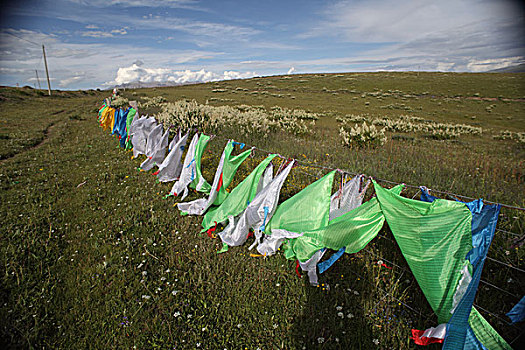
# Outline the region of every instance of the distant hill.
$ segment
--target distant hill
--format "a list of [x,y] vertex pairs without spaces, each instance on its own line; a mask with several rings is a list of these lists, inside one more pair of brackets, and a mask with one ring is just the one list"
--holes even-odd
[[519,65],[513,66],[497,69],[491,70],[487,72],[500,73],[521,73],[525,72],[525,64],[521,64]]

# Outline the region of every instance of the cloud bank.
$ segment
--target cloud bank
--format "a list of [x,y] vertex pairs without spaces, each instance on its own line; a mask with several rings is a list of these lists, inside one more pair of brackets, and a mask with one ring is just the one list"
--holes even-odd
[[242,79],[258,76],[256,72],[247,72],[225,71],[221,74],[216,73],[202,69],[197,71],[187,70],[176,70],[168,68],[146,68],[142,67],[142,62],[136,62],[128,67],[122,67],[118,69],[115,81],[106,83],[106,85],[118,84],[118,85],[135,82],[150,83],[157,82],[162,83],[166,82],[179,84],[197,82],[206,82],[223,80]]

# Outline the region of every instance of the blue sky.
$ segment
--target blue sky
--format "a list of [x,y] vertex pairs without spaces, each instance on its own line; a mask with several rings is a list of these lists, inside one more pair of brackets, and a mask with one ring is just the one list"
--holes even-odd
[[0,85],[34,85],[36,68],[43,84],[44,70],[41,45],[45,45],[53,88],[66,89],[105,88],[132,81],[159,82],[179,82],[202,81],[293,73],[405,70],[479,72],[525,62],[524,28],[524,8],[519,1],[493,0],[404,0],[302,1],[246,0],[239,1],[157,0],[19,0],[3,2],[0,18]]

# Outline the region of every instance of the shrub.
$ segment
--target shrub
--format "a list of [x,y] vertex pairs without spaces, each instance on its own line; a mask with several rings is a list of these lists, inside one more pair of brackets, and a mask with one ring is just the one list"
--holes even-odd
[[361,126],[351,127],[350,129],[346,129],[343,127],[340,128],[340,134],[343,140],[343,145],[351,147],[375,147],[383,145],[387,139],[384,133],[385,129],[378,130],[373,124],[369,126],[364,121]]
[[525,144],[525,132],[514,132],[507,130],[503,130],[505,131],[500,131],[500,133],[496,135],[493,136],[494,139],[501,140],[512,140],[517,142],[521,144]]

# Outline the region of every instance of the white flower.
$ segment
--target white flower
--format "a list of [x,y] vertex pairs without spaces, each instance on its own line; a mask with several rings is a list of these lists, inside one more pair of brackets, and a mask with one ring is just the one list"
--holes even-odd
[[354,290],[354,292],[353,290],[354,295],[359,295],[359,292]]
[[337,306],[336,309],[338,311],[340,311],[344,308],[341,306]]
[[337,315],[339,317],[344,318],[344,314],[342,312],[338,312]]
[[148,300],[152,297],[148,295],[142,295],[142,298]]
[[201,346],[201,343],[196,343],[196,346],[199,347]]
[[276,287],[279,287],[281,285],[278,283],[276,283]]
[[165,273],[169,273],[170,271],[169,267],[165,272]]
[[347,318],[350,319],[354,317],[355,316],[351,313],[349,313],[348,315],[347,313]]
[[178,292],[177,290],[173,290],[172,293],[172,295],[176,296]]
[[377,263],[378,265],[382,265],[383,263],[382,259],[381,261],[380,259]]
[[317,340],[319,344],[324,343],[325,339],[324,337],[319,337]]
[[180,312],[176,312],[172,315],[175,317],[179,317],[180,316]]
[[373,339],[373,343],[376,345],[379,345],[379,340],[377,339]]
[[278,324],[273,324],[273,328],[276,329],[278,328]]
[[239,330],[242,326],[242,324],[237,324],[237,328],[239,328]]
[[188,319],[192,318],[193,315],[192,314],[188,314],[187,317]]
[[147,274],[147,271],[143,271],[142,274],[144,276],[148,275]]

